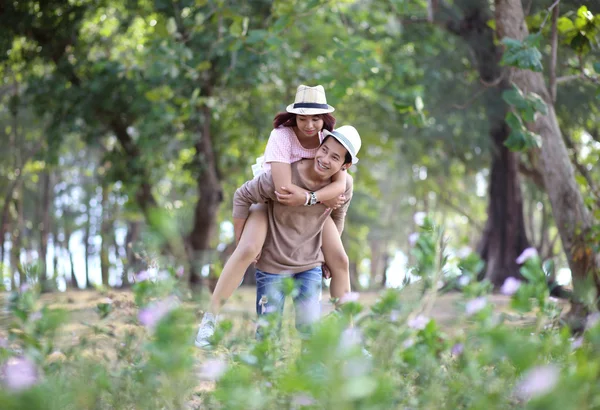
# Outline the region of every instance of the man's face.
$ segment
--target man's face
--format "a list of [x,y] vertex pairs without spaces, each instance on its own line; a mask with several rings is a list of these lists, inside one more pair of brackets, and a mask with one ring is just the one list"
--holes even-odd
[[324,178],[329,178],[339,171],[344,164],[345,158],[347,151],[335,138],[329,137],[319,148],[316,154],[314,162],[314,168],[316,173]]

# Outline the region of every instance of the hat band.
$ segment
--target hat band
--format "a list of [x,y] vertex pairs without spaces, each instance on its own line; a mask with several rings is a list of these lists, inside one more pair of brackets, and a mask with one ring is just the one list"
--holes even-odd
[[323,109],[327,109],[329,108],[328,104],[310,103],[295,103],[294,105],[293,103],[293,108],[312,108]]
[[350,153],[353,158],[357,156],[356,155],[354,151],[354,145],[342,134],[334,130],[334,131],[329,132],[332,134],[342,142],[346,147]]

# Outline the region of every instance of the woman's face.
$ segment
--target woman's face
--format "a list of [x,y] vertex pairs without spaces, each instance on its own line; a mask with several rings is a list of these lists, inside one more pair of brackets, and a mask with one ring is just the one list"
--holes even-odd
[[322,130],[324,123],[322,119],[319,115],[307,116],[301,115],[297,115],[296,119],[297,127],[302,136],[306,138],[317,137],[318,132]]

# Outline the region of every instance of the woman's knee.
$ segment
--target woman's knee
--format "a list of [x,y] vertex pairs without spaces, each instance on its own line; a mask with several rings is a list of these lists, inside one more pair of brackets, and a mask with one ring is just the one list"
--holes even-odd
[[239,253],[240,257],[244,259],[252,259],[256,257],[260,252],[262,248],[262,244],[252,241],[241,241],[238,245],[235,252]]

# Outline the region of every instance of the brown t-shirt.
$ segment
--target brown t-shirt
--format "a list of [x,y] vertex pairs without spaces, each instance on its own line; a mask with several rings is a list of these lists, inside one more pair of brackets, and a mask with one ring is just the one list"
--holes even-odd
[[[233,217],[243,219],[248,217],[250,206],[255,203],[267,202],[268,226],[268,231],[260,259],[256,265],[259,270],[272,274],[287,273],[297,273],[308,270],[321,265],[325,261],[321,250],[322,240],[322,231],[325,222],[330,214],[341,235],[344,225],[345,216],[352,196],[353,182],[350,175],[346,174],[346,189],[345,194],[346,202],[339,208],[332,211],[322,204],[293,207],[280,204],[277,200],[271,172],[267,171],[255,179],[248,181],[235,192],[233,203]],[[332,181],[311,181],[304,170],[312,166],[314,160],[305,159],[291,164],[292,174],[292,183],[299,187],[315,192]]]

